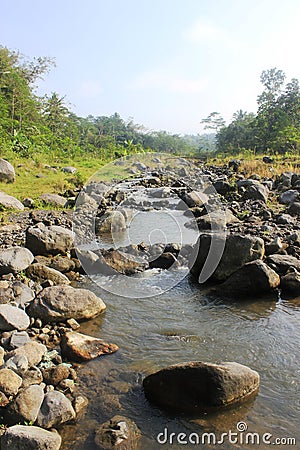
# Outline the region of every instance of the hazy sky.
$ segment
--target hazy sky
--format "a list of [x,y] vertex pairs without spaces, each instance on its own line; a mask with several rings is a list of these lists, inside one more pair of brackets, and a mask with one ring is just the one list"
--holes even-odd
[[143,124],[149,129],[165,129],[172,132],[187,133],[197,133],[201,131],[200,120],[213,111],[219,111],[228,122],[236,110],[256,111],[256,96],[262,91],[259,79],[262,70],[276,67],[285,71],[288,78],[300,78],[300,60],[299,56],[300,34],[300,0],[79,0],[10,0],[2,1],[0,21],[1,44],[12,49],[18,49],[27,56],[52,56],[56,58],[57,66],[40,85],[39,93],[56,91],[66,98],[75,112],[80,115],[110,115],[118,111],[125,120],[132,116],[135,122]]

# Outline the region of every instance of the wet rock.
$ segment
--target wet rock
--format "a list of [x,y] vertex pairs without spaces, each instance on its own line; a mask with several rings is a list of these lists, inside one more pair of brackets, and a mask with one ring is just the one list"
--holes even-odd
[[178,262],[175,256],[170,252],[164,252],[155,259],[151,261],[150,262],[150,268],[155,268],[166,269],[166,270],[174,266],[174,267],[178,265]]
[[4,450],[59,450],[61,443],[61,437],[56,430],[50,431],[45,430],[36,426],[15,425],[8,428],[5,433],[1,438],[1,449]]
[[32,254],[27,248],[21,247],[15,246],[17,247],[11,247],[4,249],[0,249],[0,275],[11,273],[17,273],[22,271],[26,269],[32,262],[34,258]]
[[279,202],[282,204],[289,205],[295,202],[299,199],[299,193],[297,190],[293,190],[291,189],[282,193],[279,197]]
[[84,395],[80,394],[78,395],[76,395],[73,401],[73,407],[75,411],[77,420],[78,419],[81,418],[83,415],[89,402],[87,398]]
[[149,267],[148,262],[141,258],[136,256],[130,255],[126,253],[116,250],[105,250],[101,252],[103,257],[102,268],[100,263],[98,267],[98,273],[106,273],[107,269],[109,274],[112,268],[116,272],[127,275],[131,275],[135,273],[144,271]]
[[28,307],[28,314],[33,317],[41,318],[45,322],[57,322],[72,318],[77,320],[93,318],[105,311],[106,307],[103,301],[93,293],[91,291],[84,289],[76,289],[70,286],[64,285],[45,288]]
[[62,424],[71,420],[75,419],[76,415],[70,400],[62,393],[54,390],[49,392],[45,394],[43,402],[38,414],[36,422],[38,426],[48,429],[54,427],[56,427]]
[[286,274],[288,270],[292,267],[298,271],[300,272],[300,260],[290,255],[288,255],[275,254],[267,257],[267,262],[269,266],[273,268],[276,272],[282,275]]
[[96,218],[95,225],[95,231],[97,236],[102,233],[106,233],[119,232],[126,230],[126,221],[124,215],[119,211],[107,211],[101,216]]
[[259,374],[248,367],[234,362],[226,362],[218,364],[213,364],[201,362],[189,362],[182,364],[174,365],[163,369],[146,377],[143,382],[144,390],[147,398],[162,407],[176,411],[193,413],[201,411],[208,411],[233,405],[243,402],[256,393],[259,387]]
[[296,271],[291,271],[293,272],[288,273],[281,278],[281,286],[284,292],[290,293],[295,295],[298,296],[300,295],[300,272]]
[[[222,281],[229,277],[234,272],[247,263],[254,260],[263,258],[264,254],[264,241],[260,238],[252,236],[237,234],[232,234],[226,238],[224,250],[221,257],[220,262],[213,274],[213,278]],[[192,255],[191,261],[195,261],[191,269],[191,273],[195,276],[198,277],[208,257],[210,249],[212,237],[210,234],[202,234],[199,238],[194,250],[194,255]],[[225,238],[216,234],[212,238],[216,240],[215,243],[218,250],[221,248]],[[216,255],[212,254],[209,258],[216,258]]]
[[31,385],[20,392],[15,399],[10,407],[10,413],[14,415],[15,419],[18,421],[26,421],[34,423],[36,421],[38,413],[44,399],[44,393],[43,388],[39,385]]
[[279,286],[280,282],[280,276],[266,264],[260,260],[256,260],[246,264],[235,272],[223,283],[217,288],[217,292],[221,295],[227,295],[235,297],[246,296],[250,296],[267,292]]
[[2,182],[11,183],[15,181],[15,171],[13,166],[7,161],[6,160],[1,158],[0,161],[0,182]]
[[34,263],[29,266],[26,271],[27,276],[33,280],[42,283],[48,280],[52,281],[54,285],[65,284],[70,284],[70,282],[68,278],[57,270],[54,269],[38,263]]
[[6,396],[15,395],[19,392],[18,391],[22,384],[22,378],[13,371],[10,369],[6,368],[2,368],[1,370],[0,368],[0,390],[4,392]]
[[39,196],[40,201],[41,199],[47,206],[47,204],[53,206],[64,207],[66,203],[66,199],[63,197],[57,194],[53,194],[47,193]]
[[27,358],[29,366],[30,367],[38,365],[41,361],[44,355],[46,354],[47,350],[46,346],[42,344],[35,341],[31,341],[26,344],[20,347],[19,347],[12,351],[7,354],[7,359],[8,359],[16,355],[23,356]]
[[118,350],[118,346],[114,344],[106,344],[103,340],[79,333],[75,332],[68,332],[62,336],[61,341],[61,346],[62,354],[66,357],[74,361],[85,361],[93,359],[106,354],[112,354]]
[[140,448],[139,444],[139,440],[141,436],[141,433],[136,424],[131,420],[123,416],[116,415],[111,419],[96,428],[95,442],[98,447],[102,449],[112,449],[116,448],[122,450],[137,450]]
[[68,229],[63,227],[54,225],[47,227],[43,224],[39,224],[39,226],[31,227],[27,229],[26,236],[26,247],[31,250],[34,255],[46,255],[50,254],[52,255],[61,254],[65,254],[72,249],[73,245],[74,237],[74,233]]
[[24,205],[18,200],[14,197],[9,195],[2,191],[0,191],[0,206],[1,206],[5,209],[13,209],[21,211],[25,210],[24,209]]
[[17,331],[25,330],[29,327],[30,323],[29,316],[21,309],[11,305],[7,304],[2,304],[0,307],[0,331],[8,331],[16,329]]
[[150,197],[155,198],[167,198],[169,197],[171,193],[171,189],[168,187],[162,187],[160,188],[152,188],[147,190],[148,193]]
[[44,382],[49,385],[50,384],[56,386],[63,380],[69,377],[69,368],[67,365],[63,364],[59,364],[59,365],[51,367],[44,369],[42,373]]

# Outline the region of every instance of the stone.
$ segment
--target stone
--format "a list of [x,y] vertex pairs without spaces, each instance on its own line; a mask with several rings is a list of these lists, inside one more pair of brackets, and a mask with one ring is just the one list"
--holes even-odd
[[12,370],[21,376],[28,370],[29,366],[27,357],[23,355],[14,355],[7,360],[5,364],[5,367]]
[[6,160],[1,158],[0,161],[0,182],[2,182],[11,183],[15,181],[15,171],[13,166],[7,161]]
[[168,252],[164,252],[155,259],[150,261],[150,265],[149,263],[150,268],[155,268],[166,269],[166,270],[172,267],[172,266],[175,267],[179,264],[176,258],[172,253]]
[[266,255],[270,255],[275,253],[283,249],[283,245],[281,240],[280,237],[277,237],[272,240],[272,241],[265,245]]
[[25,210],[24,209],[24,205],[18,200],[14,197],[9,195],[2,191],[0,191],[0,208],[7,209],[13,209],[21,211]]
[[20,347],[24,345],[29,342],[30,342],[30,338],[27,332],[25,331],[14,331],[11,336],[10,339],[9,344],[11,349],[16,349],[14,348]]
[[[3,408],[7,406],[10,402],[6,395],[5,396],[4,392],[0,391],[0,408]],[[0,434],[1,436],[1,431]]]
[[279,197],[279,202],[282,204],[289,205],[295,202],[299,199],[299,193],[297,190],[289,189],[281,194]]
[[4,348],[0,346],[0,365],[1,367],[4,363],[4,358],[5,352]]
[[208,202],[209,197],[204,193],[199,191],[192,191],[188,193],[187,193],[183,196],[183,200],[189,208],[191,208],[201,206]]
[[35,292],[28,286],[20,281],[14,281],[12,285],[12,288],[14,296],[13,300],[17,305],[23,309],[35,298]]
[[243,199],[246,200],[248,199],[253,200],[260,200],[266,203],[268,198],[268,189],[262,184],[255,180],[251,180],[247,179],[249,180],[244,180],[251,183],[246,184],[246,183],[243,184],[239,182],[237,183],[238,187],[241,187],[245,189],[244,193],[243,194]]
[[36,426],[14,425],[6,430],[4,434],[1,438],[1,449],[4,450],[59,450],[61,446],[61,438],[56,430],[48,431]]
[[225,282],[218,286],[217,291],[221,295],[228,295],[234,297],[246,296],[246,297],[264,293],[278,287],[280,283],[280,279],[279,275],[260,259],[246,264],[231,275]]
[[38,414],[36,423],[37,425],[47,429],[58,426],[62,424],[71,420],[75,419],[76,415],[71,402],[64,394],[58,391],[53,390],[45,394],[44,399]]
[[24,202],[22,202],[25,207],[30,208],[34,208],[35,205],[35,201],[31,198],[30,197],[26,197],[23,201]]
[[76,289],[67,285],[62,285],[60,286],[53,286],[45,288],[30,304],[27,310],[29,315],[36,318],[40,318],[45,322],[58,322],[73,318],[76,320],[89,319],[95,317],[105,311],[106,306],[102,300],[89,290],[83,289]]
[[281,286],[284,292],[290,293],[296,295],[296,296],[300,296],[300,273],[297,271],[293,271],[289,273],[288,273],[281,278]]
[[69,279],[63,274],[57,270],[38,263],[34,263],[29,266],[26,271],[27,276],[31,279],[38,282],[43,283],[44,281],[51,280],[54,285],[70,284]]
[[113,250],[102,250],[102,258],[98,260],[98,273],[110,274],[114,274],[115,272],[127,275],[132,275],[132,274],[146,270],[149,266],[148,262],[141,258],[136,256],[130,255],[121,251],[112,249]]
[[102,355],[108,354],[112,354],[118,350],[118,346],[114,344],[106,344],[103,340],[86,335],[76,332],[67,332],[62,336],[60,346],[61,344],[61,350],[63,355],[68,358],[74,361],[87,361],[98,357]]
[[126,230],[126,221],[124,215],[119,211],[106,211],[104,214],[96,218],[95,223],[95,230],[96,236],[103,233],[107,233],[120,232]]
[[30,367],[38,365],[41,361],[44,355],[46,354],[47,350],[46,346],[42,344],[35,341],[31,341],[26,344],[13,350],[7,354],[7,359],[10,358],[15,355],[26,356],[29,366]]
[[228,181],[227,181],[223,179],[217,179],[213,184],[213,186],[217,192],[219,194],[225,196],[233,190],[233,188]]
[[234,160],[230,160],[228,164],[229,169],[232,169],[234,172],[238,172],[239,166],[241,165],[241,161],[237,159],[232,159]]
[[47,193],[39,196],[39,199],[43,201],[43,203],[53,206],[64,207],[66,203],[66,198],[63,197],[57,194],[53,194]]
[[287,210],[288,214],[292,216],[300,216],[300,202],[298,201],[290,204]]
[[300,262],[297,258],[290,255],[288,255],[274,254],[267,257],[267,262],[269,266],[273,268],[276,272],[282,275],[286,274],[288,270],[292,267],[298,271],[300,272]]
[[225,229],[226,226],[230,224],[240,223],[240,220],[234,216],[234,214],[228,208],[224,211],[213,211],[209,214],[205,214],[199,217],[195,220],[189,221],[185,226],[188,228],[197,228],[200,230],[213,230],[213,231]]
[[51,367],[44,369],[42,373],[44,382],[49,385],[50,384],[56,386],[64,379],[68,378],[69,376],[69,368],[67,365],[63,364],[59,364],[59,365]]
[[38,413],[43,402],[44,398],[44,393],[43,388],[39,385],[34,385],[34,384],[22,390],[17,396],[10,407],[10,411],[15,417],[19,421],[25,421],[34,423],[36,421]]
[[67,167],[63,167],[62,170],[63,172],[71,174],[73,174],[78,170],[75,167],[71,166],[65,166]]
[[16,273],[20,272],[24,270],[32,263],[34,258],[32,254],[27,248],[21,247],[15,246],[17,247],[9,247],[5,249],[0,249],[0,275],[11,273]]
[[0,307],[0,331],[8,331],[16,329],[17,331],[25,330],[29,327],[30,323],[29,317],[26,312],[19,308],[8,304],[2,304]]
[[272,164],[273,162],[273,158],[270,157],[266,155],[264,157],[263,155],[262,161],[266,164]]
[[80,394],[79,395],[75,395],[75,397],[73,403],[73,407],[75,411],[77,419],[82,417],[85,410],[88,405],[89,401],[88,400],[84,395]]
[[[224,249],[219,263],[216,269],[212,275],[215,280],[223,281],[228,278],[231,274],[247,263],[257,259],[262,259],[264,255],[264,241],[260,238],[254,236],[237,234],[232,234],[227,236]],[[191,271],[192,275],[198,277],[207,259],[210,248],[212,236],[209,234],[203,234],[199,236],[197,243],[194,248],[190,261],[195,262],[190,264],[192,264]],[[224,237],[216,234],[212,238],[216,240],[216,247],[222,247]],[[210,255],[210,258],[214,258],[214,255]]]
[[162,407],[172,411],[193,413],[200,412],[209,412],[217,409],[239,404],[245,401],[257,393],[259,386],[260,377],[258,373],[246,366],[233,362],[225,362],[218,364],[214,364],[203,362],[188,362],[167,367],[146,377],[143,382],[144,391],[146,396],[149,400]]
[[48,255],[65,254],[73,248],[74,238],[74,233],[70,230],[66,228],[59,226],[54,225],[47,227],[43,224],[39,224],[41,226],[29,227],[26,233],[26,242],[25,246],[35,255]]
[[[65,256],[56,255],[56,256],[52,258],[49,267],[63,273],[71,271],[75,269],[76,267],[75,262],[71,259]],[[44,264],[47,265],[49,264]]]
[[33,384],[40,384],[43,382],[43,378],[41,370],[35,366],[29,368],[26,372],[22,374],[22,388],[25,388]]
[[6,396],[15,395],[19,392],[18,391],[22,384],[22,379],[20,376],[10,369],[6,368],[2,368],[1,370],[0,368],[0,390],[4,392]]
[[96,428],[95,441],[96,445],[101,449],[112,449],[116,448],[120,450],[137,450],[140,448],[139,444],[139,440],[141,436],[141,433],[135,422],[123,416],[117,415],[111,419]]

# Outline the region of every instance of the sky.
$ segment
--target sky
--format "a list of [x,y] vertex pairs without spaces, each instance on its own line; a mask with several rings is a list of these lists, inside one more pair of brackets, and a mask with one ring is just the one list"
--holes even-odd
[[110,115],[117,111],[125,120],[130,118],[150,130],[166,130],[173,133],[194,134],[203,132],[203,126],[199,123],[213,111],[219,112],[228,123],[238,109],[254,113],[257,107],[256,99],[262,89],[259,79],[262,71],[275,67],[284,71],[288,79],[300,77],[299,45],[300,41],[300,0],[76,0],[3,0],[1,5],[0,28],[1,45],[20,52],[29,58],[40,56],[50,56],[56,58],[56,66],[44,80],[39,82],[38,92],[42,94],[56,92],[65,97],[70,108],[80,116],[92,115],[97,116]]

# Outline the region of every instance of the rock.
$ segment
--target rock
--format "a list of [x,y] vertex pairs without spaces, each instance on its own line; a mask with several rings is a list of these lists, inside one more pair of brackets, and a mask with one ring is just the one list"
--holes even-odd
[[189,362],[170,366],[146,377],[143,382],[144,390],[147,398],[162,407],[175,411],[193,413],[201,411],[209,411],[238,404],[245,401],[258,392],[260,378],[259,374],[248,367],[234,362],[225,362],[218,364],[214,364],[202,362]]
[[21,376],[28,370],[29,366],[27,357],[23,355],[15,355],[11,357],[6,361],[5,367],[12,370]]
[[14,296],[13,300],[17,305],[23,309],[35,298],[35,293],[33,290],[23,283],[19,281],[14,281],[12,285],[13,294]]
[[196,206],[201,206],[208,202],[208,197],[205,193],[198,191],[192,191],[188,193],[187,193],[183,196],[183,200],[189,208],[198,207]]
[[0,182],[2,182],[11,183],[15,181],[15,172],[14,168],[9,162],[4,159],[0,159]]
[[58,271],[63,273],[68,272],[74,270],[76,266],[74,261],[68,257],[64,256],[57,255],[51,259],[50,266],[52,268]]
[[139,162],[137,162],[134,164],[137,169],[137,170],[142,171],[142,172],[147,170],[147,166],[145,164],[138,161]]
[[265,245],[266,255],[270,255],[276,253],[282,249],[283,249],[283,245],[281,240],[280,237],[276,237],[269,243]]
[[273,163],[273,159],[270,157],[266,155],[267,156],[263,156],[262,161],[266,164],[271,164]]
[[61,345],[62,354],[66,357],[74,361],[85,361],[93,359],[105,354],[112,354],[118,350],[118,346],[114,344],[106,344],[103,340],[86,335],[76,332],[67,332],[62,336],[60,345]]
[[42,373],[40,369],[34,366],[30,368],[26,371],[26,372],[22,374],[22,380],[23,378],[22,384],[22,388],[25,388],[33,384],[40,384],[43,382],[43,378]]
[[27,248],[21,247],[15,246],[17,247],[9,247],[5,249],[0,249],[0,275],[11,273],[17,273],[22,271],[26,269],[32,262],[34,258],[32,254]]
[[95,223],[95,229],[96,235],[103,233],[107,233],[120,232],[126,230],[126,221],[124,215],[119,211],[107,211],[101,216],[96,218]]
[[[0,391],[0,408],[3,408],[7,406],[10,402],[10,401],[4,393],[5,392]],[[0,435],[1,437],[1,433],[0,431]]]
[[30,208],[34,208],[35,205],[35,201],[31,198],[30,197],[26,197],[23,201],[24,202],[22,202],[25,207]]
[[39,196],[39,199],[43,201],[46,204],[53,206],[64,207],[66,203],[66,198],[56,194],[52,194],[48,193],[50,194],[43,194]]
[[273,268],[276,272],[282,275],[286,274],[288,270],[292,267],[298,271],[300,272],[300,260],[290,255],[288,255],[275,254],[267,257],[267,262],[269,266]]
[[235,272],[223,283],[217,288],[217,292],[234,297],[239,296],[251,296],[267,292],[279,286],[280,282],[280,276],[266,264],[260,260],[256,260],[246,264]]
[[117,272],[122,274],[129,275],[146,270],[149,266],[148,262],[143,259],[139,257],[127,254],[118,250],[103,250],[102,253],[103,259],[99,259],[98,264],[98,273],[114,273],[113,271]]
[[2,191],[0,191],[0,208],[9,209],[13,209],[21,211],[25,210],[24,209],[24,205],[18,200],[14,197],[9,195]]
[[171,193],[171,189],[168,187],[161,187],[159,188],[151,188],[147,190],[148,193],[150,197],[155,198],[167,198],[169,197]]
[[8,331],[16,329],[17,331],[25,330],[30,326],[30,320],[27,314],[21,309],[11,305],[7,304],[2,304],[0,307],[0,331]]
[[2,368],[1,370],[0,368],[0,390],[2,391],[8,396],[17,394],[19,389],[21,386],[22,382],[22,378],[13,371],[10,369],[6,368]]
[[112,449],[116,448],[120,450],[138,450],[139,446],[139,440],[141,436],[141,433],[136,424],[131,420],[123,416],[116,415],[111,419],[96,428],[95,442],[97,446],[101,449]]
[[40,226],[31,227],[27,229],[26,236],[26,247],[31,250],[34,255],[48,255],[65,254],[73,248],[74,237],[74,233],[68,229],[60,226],[54,226],[47,227],[43,224],[38,225]]
[[71,420],[75,419],[76,415],[71,403],[69,399],[62,393],[54,390],[49,392],[45,394],[43,402],[38,414],[36,423],[37,425],[47,429],[58,426],[62,424]]
[[44,382],[49,385],[50,384],[56,386],[64,379],[68,378],[69,376],[69,368],[67,365],[63,364],[59,364],[59,365],[51,367],[44,369],[42,373],[43,375]]
[[7,358],[11,358],[13,356],[17,355],[24,356],[27,358],[29,366],[30,367],[38,365],[41,361],[44,355],[46,354],[47,350],[46,346],[42,344],[35,341],[31,341],[26,344],[22,346],[15,349],[8,353]]
[[217,192],[219,194],[225,196],[230,192],[234,189],[233,188],[228,181],[227,181],[223,179],[217,179],[213,184],[213,186]]
[[45,281],[50,280],[52,281],[54,285],[57,285],[70,284],[70,282],[68,278],[64,275],[58,271],[54,269],[38,263],[34,263],[29,266],[26,271],[27,276],[33,280],[42,283]]
[[45,430],[35,426],[15,425],[8,428],[5,433],[1,438],[1,449],[4,450],[59,450],[61,445],[61,438],[56,430],[50,431]]
[[[222,281],[229,277],[234,272],[247,263],[254,260],[263,258],[264,254],[264,241],[260,238],[252,236],[237,234],[233,234],[226,237],[225,247],[221,257],[220,262],[213,274],[213,278]],[[207,259],[210,248],[212,236],[209,234],[202,234],[198,239],[198,241],[194,249],[194,254],[190,260],[195,261],[191,269],[191,273],[195,276],[198,277]],[[213,236],[218,247],[222,246],[223,238],[217,234]],[[210,255],[210,258],[214,258],[214,255]]]
[[300,274],[297,270],[292,272],[288,273],[281,278],[281,286],[284,292],[287,292],[295,295],[298,296],[300,295]]
[[67,167],[63,167],[62,170],[63,172],[71,174],[73,174],[78,170],[74,167],[70,166],[65,166]]
[[10,412],[14,414],[14,415],[18,421],[26,421],[34,423],[36,421],[38,413],[43,402],[44,398],[44,393],[43,388],[39,385],[31,385],[20,392],[15,399],[10,408]]
[[230,161],[229,160],[228,167],[231,169],[235,172],[237,172],[239,168],[240,164],[241,166],[241,161],[237,159],[234,159]]
[[292,216],[300,216],[300,202],[298,201],[299,202],[294,202],[291,204],[289,206],[287,210],[288,214]]
[[76,395],[73,402],[73,407],[75,411],[77,419],[82,417],[85,410],[88,405],[89,402],[87,398],[83,395],[79,394],[80,395]]
[[212,229],[212,231],[225,229],[226,225],[237,223],[240,223],[240,220],[234,216],[231,210],[227,209],[224,211],[213,211],[209,214],[205,214],[199,217],[195,220],[189,221],[184,225],[188,228],[196,228],[196,227],[200,230],[208,230]]
[[4,358],[5,352],[4,348],[0,346],[0,366],[2,366],[4,362]]
[[172,267],[172,266],[176,267],[178,264],[178,262],[176,258],[172,253],[168,252],[164,252],[155,259],[150,261],[150,268],[155,268],[166,269],[166,270]]
[[103,301],[93,293],[91,291],[84,289],[76,289],[70,286],[63,285],[45,288],[28,307],[28,314],[33,317],[40,318],[45,322],[57,322],[73,318],[77,320],[88,319],[95,317],[105,311],[106,307]]
[[243,194],[243,199],[246,200],[248,199],[253,200],[260,200],[266,203],[268,198],[268,189],[263,185],[257,181],[256,180],[248,179],[249,180],[244,180],[238,181],[237,185],[240,191],[242,187],[245,190]]
[[279,202],[282,204],[289,205],[295,202],[299,199],[299,193],[297,190],[293,190],[291,189],[282,193],[279,197]]
[[295,218],[291,216],[288,214],[280,214],[276,219],[276,223],[284,225],[291,225],[295,224]]
[[19,331],[21,332],[16,331],[12,333],[9,343],[10,347],[13,349],[20,347],[30,342],[30,339],[28,333],[25,331]]

